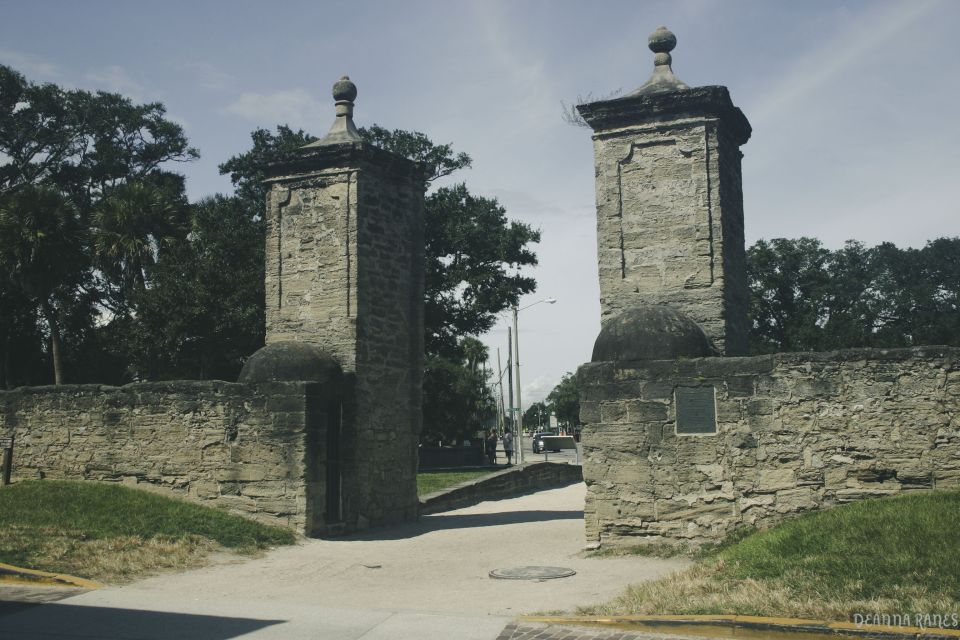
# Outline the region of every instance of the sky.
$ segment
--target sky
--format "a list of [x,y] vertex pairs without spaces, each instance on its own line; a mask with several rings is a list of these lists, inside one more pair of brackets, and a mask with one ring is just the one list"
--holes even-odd
[[[690,86],[725,85],[754,128],[751,140],[742,148],[746,240],[811,236],[836,249],[848,239],[921,248],[931,238],[960,235],[960,120],[960,0],[849,1],[701,0],[323,1],[167,0],[163,2],[0,0],[0,60],[33,81],[121,93],[139,102],[161,101],[201,154],[200,161],[179,165],[192,200],[233,189],[217,165],[250,147],[250,131],[285,123],[322,137],[334,119],[330,87],[344,73],[358,85],[355,123],[419,131],[472,155],[473,167],[436,183],[437,187],[464,181],[473,194],[497,198],[510,217],[539,229],[537,292],[523,298],[519,318],[523,407],[543,398],[563,376],[589,360],[599,326],[592,133],[563,121],[563,106],[632,90],[648,80],[654,64],[646,37],[661,24],[676,33],[673,72]],[[507,314],[483,340],[505,366]],[[548,296],[556,304],[535,304]]]

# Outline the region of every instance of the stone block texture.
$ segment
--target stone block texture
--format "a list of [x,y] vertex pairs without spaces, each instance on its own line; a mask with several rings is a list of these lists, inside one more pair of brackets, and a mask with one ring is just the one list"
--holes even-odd
[[308,341],[328,351],[341,365],[348,381],[345,392],[342,494],[344,521],[347,530],[415,519],[417,512],[416,478],[418,436],[422,425],[421,396],[423,360],[423,211],[424,177],[420,165],[359,142],[302,149],[294,158],[268,167],[266,274],[266,343],[290,340]]
[[338,391],[315,383],[279,383],[252,385],[221,382],[181,381],[131,384],[121,387],[86,385],[23,388],[0,392],[0,437],[15,436],[13,479],[45,478],[116,481],[169,492],[273,524],[288,526],[307,536],[325,533],[325,435],[329,415],[325,408],[338,401]]
[[639,304],[669,304],[699,324],[723,355],[746,355],[748,350],[747,307],[740,146],[748,140],[751,128],[740,110],[733,106],[725,87],[701,87],[695,89],[623,98],[579,106],[580,112],[594,130],[597,221],[597,243],[602,322],[626,308]]
[[[799,513],[867,498],[895,495],[905,491],[960,488],[960,348],[925,347],[910,349],[781,354],[770,356],[587,364],[580,367],[583,473],[588,488],[584,515],[588,540],[612,547],[661,542],[694,545],[717,541],[742,526],[766,527]],[[675,389],[680,386],[714,386],[716,397],[716,434],[707,435],[676,435]]]

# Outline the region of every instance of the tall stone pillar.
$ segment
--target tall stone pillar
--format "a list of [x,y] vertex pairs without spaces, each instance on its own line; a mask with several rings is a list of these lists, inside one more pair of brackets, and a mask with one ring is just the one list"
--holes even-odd
[[649,37],[649,47],[655,54],[653,75],[647,83],[623,97],[581,105],[577,109],[594,131],[599,272],[603,323],[628,308],[640,305],[668,305],[698,323],[723,355],[745,355],[748,351],[748,292],[746,283],[740,146],[748,140],[752,130],[741,110],[733,105],[726,86],[688,87],[673,74],[670,53],[676,45],[676,37],[662,26]]
[[422,421],[424,229],[423,214],[425,178],[421,165],[363,142],[351,120],[357,88],[345,75],[333,88],[337,118],[326,137],[267,167],[266,312],[266,348],[275,343],[294,341],[310,343],[329,353],[341,366],[348,381],[337,464],[342,468],[341,494],[344,530],[415,519],[417,514],[416,474],[418,437]]

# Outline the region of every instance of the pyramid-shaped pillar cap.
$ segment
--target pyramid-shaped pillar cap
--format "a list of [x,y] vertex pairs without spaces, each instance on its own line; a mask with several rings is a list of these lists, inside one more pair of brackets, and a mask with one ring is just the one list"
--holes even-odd
[[362,142],[362,139],[353,121],[354,102],[357,95],[357,88],[347,75],[343,75],[333,86],[332,93],[334,100],[336,117],[327,135],[321,139],[307,145],[303,148],[311,148],[338,144]]
[[677,45],[676,36],[665,27],[659,27],[649,36],[648,45],[654,56],[654,70],[650,79],[634,91],[622,96],[577,105],[576,110],[597,135],[606,135],[623,128],[695,118],[711,117],[721,120],[732,139],[738,146],[746,143],[751,134],[751,126],[740,109],[733,105],[727,88],[723,86],[708,86],[690,87],[673,74],[671,52]]

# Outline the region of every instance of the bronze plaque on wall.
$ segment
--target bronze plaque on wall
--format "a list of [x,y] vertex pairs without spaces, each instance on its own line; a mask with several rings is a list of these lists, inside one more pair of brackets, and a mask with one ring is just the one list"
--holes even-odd
[[676,433],[680,435],[703,434],[716,434],[716,426],[715,390],[713,386],[702,386],[700,387],[677,387],[675,391],[676,423]]

